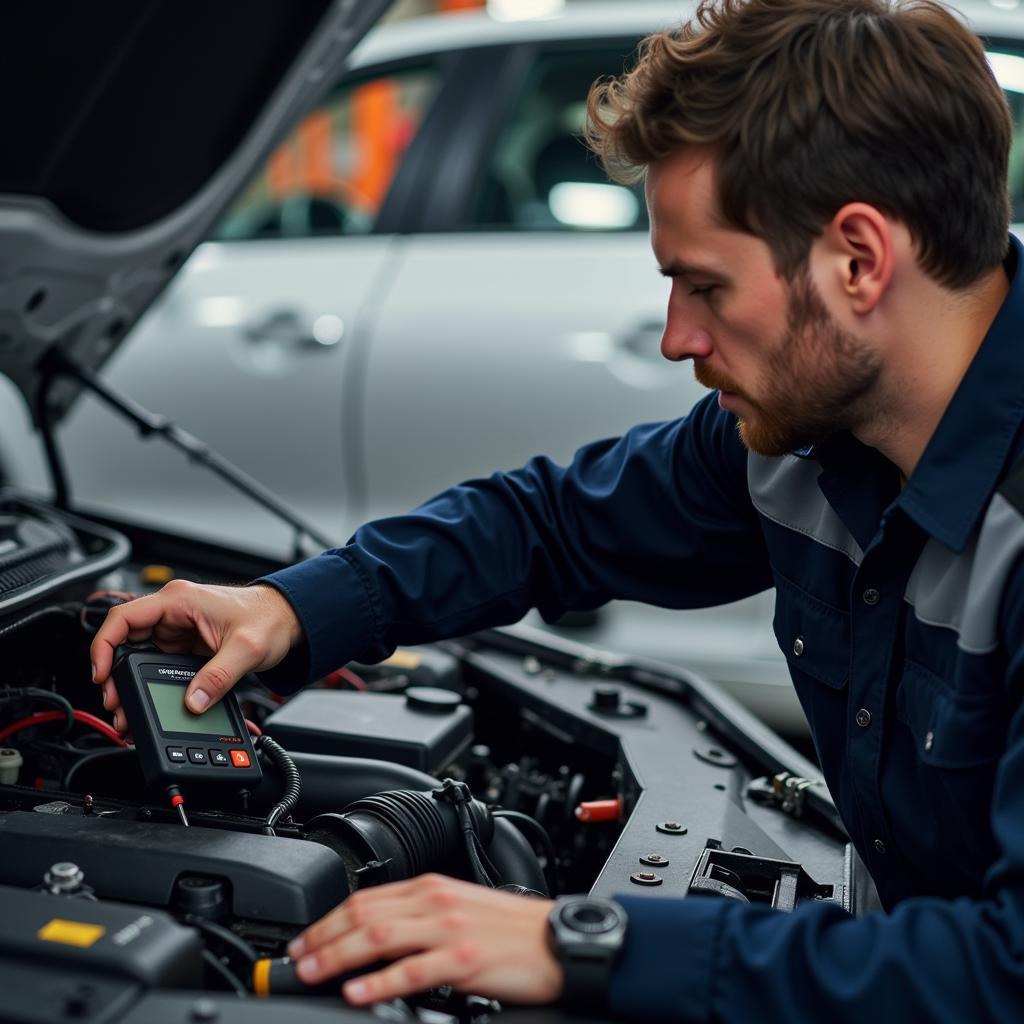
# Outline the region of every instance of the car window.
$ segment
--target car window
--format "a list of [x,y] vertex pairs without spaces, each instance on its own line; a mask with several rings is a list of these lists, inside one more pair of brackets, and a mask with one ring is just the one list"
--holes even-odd
[[646,211],[640,187],[627,188],[609,183],[605,173],[579,137],[585,119],[585,97],[595,78],[621,73],[633,47],[632,43],[603,49],[544,53],[537,58],[496,144],[481,181],[473,218],[474,227],[510,230],[638,230],[647,228]]
[[996,76],[1008,99],[1014,125],[1014,136],[1009,165],[1009,180],[1011,200],[1013,205],[1013,220],[1018,223],[1024,222],[1024,50],[999,47],[989,50],[988,57]]
[[289,138],[274,153],[216,229],[213,236],[220,241],[364,234],[372,231],[406,149],[418,131],[440,83],[437,69],[431,66],[417,66],[344,84],[302,121]]
[[[647,230],[646,211],[639,188],[626,189],[609,183],[597,162],[587,151],[579,136],[584,121],[584,99],[592,82],[600,76],[620,73],[630,53],[629,45],[606,49],[542,54],[535,62],[483,175],[473,215],[474,227],[504,230]],[[1014,222],[1024,222],[1024,50],[1000,45],[989,50],[989,58],[1008,99],[1015,124],[1009,176]]]

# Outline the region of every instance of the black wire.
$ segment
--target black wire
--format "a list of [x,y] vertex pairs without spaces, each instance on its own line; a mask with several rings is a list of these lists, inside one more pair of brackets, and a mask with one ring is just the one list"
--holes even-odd
[[253,690],[236,690],[237,695],[240,702],[251,704],[272,712],[278,710],[280,705],[267,695]]
[[265,820],[266,828],[272,836],[275,826],[295,808],[301,796],[301,776],[294,762],[283,747],[270,737],[265,735],[257,738],[255,745],[257,750],[264,752],[280,771],[284,778],[285,792],[267,814]]
[[1,701],[24,699],[52,704],[62,711],[65,717],[65,722],[60,734],[62,738],[67,737],[75,723],[74,710],[71,704],[65,697],[52,691],[35,687],[12,687],[0,696]]
[[547,882],[553,896],[557,891],[557,886],[553,884],[557,865],[557,854],[552,840],[548,832],[541,824],[531,817],[518,811],[500,809],[491,811],[494,818],[505,818],[517,826],[528,838],[532,837],[542,847],[548,864]]
[[119,747],[111,749],[104,749],[80,754],[79,758],[70,766],[65,774],[62,784],[63,790],[69,791],[74,777],[87,765],[103,759],[130,754],[136,754],[136,750],[131,747]]
[[[484,862],[486,858],[468,806],[466,802],[457,802],[456,807],[457,813],[463,832],[466,849],[474,875],[479,883],[491,888],[496,888],[498,883],[490,874]],[[491,864],[491,870],[495,870]]]
[[250,966],[258,959],[259,955],[251,944],[226,927],[215,922],[192,915],[187,915],[184,919],[185,923],[224,943],[232,948],[243,957]]
[[39,609],[0,629],[0,638],[19,629],[36,620],[54,614],[64,614],[73,616],[74,612],[79,606],[75,603],[64,603],[49,606]]
[[225,965],[209,949],[202,949],[202,960],[219,975],[239,997],[244,998],[248,995],[246,988],[236,975]]

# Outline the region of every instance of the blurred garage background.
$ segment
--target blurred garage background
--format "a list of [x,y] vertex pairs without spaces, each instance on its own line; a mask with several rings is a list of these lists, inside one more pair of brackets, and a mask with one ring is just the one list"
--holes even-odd
[[[702,395],[688,364],[668,364],[659,349],[667,289],[650,252],[642,191],[610,184],[579,139],[587,90],[596,77],[622,72],[642,35],[685,19],[691,4],[570,0],[399,0],[388,19],[359,46],[342,78],[277,150],[103,371],[111,384],[193,432],[267,486],[339,544],[365,519],[401,513],[454,482],[514,466],[541,452],[564,462],[581,443],[618,434],[637,422],[679,417]],[[286,558],[294,549],[290,529],[170,448],[147,442],[93,399],[83,398],[59,429],[76,506],[102,514],[144,518],[157,526]],[[803,720],[774,636],[770,594],[721,608],[681,613],[622,603],[558,630],[579,640],[687,665],[713,678],[784,732],[799,731]],[[1017,220],[1024,219],[1024,13],[1015,0],[960,5],[990,42],[990,59],[1011,103],[1019,132],[1011,169]],[[39,446],[5,446],[0,436],[0,460],[9,477],[49,490]],[[21,399],[5,379],[0,385],[0,417],[28,420]]]

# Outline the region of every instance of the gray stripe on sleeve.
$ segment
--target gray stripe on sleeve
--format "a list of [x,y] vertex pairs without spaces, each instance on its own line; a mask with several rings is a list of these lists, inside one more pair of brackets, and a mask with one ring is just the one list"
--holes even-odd
[[791,456],[769,458],[751,452],[748,456],[748,487],[753,504],[761,515],[783,527],[804,534],[818,543],[844,554],[858,566],[863,558],[862,549],[828,503],[817,484],[822,467],[816,462]]

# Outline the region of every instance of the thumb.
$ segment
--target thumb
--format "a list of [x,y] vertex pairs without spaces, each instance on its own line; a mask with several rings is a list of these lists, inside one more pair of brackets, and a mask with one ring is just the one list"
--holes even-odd
[[211,660],[198,671],[186,690],[185,703],[193,713],[200,714],[216,703],[248,672],[257,666],[259,659],[254,659],[251,650],[240,644],[232,644],[229,638]]

